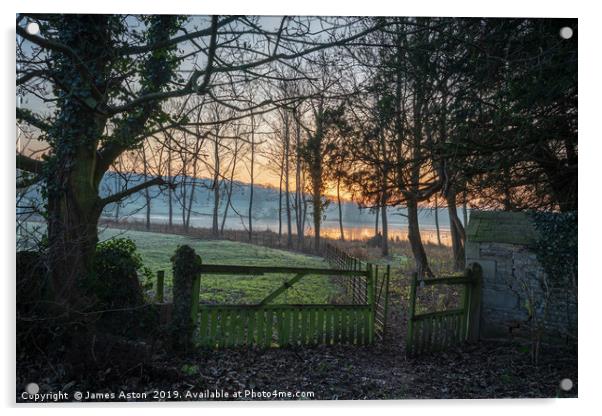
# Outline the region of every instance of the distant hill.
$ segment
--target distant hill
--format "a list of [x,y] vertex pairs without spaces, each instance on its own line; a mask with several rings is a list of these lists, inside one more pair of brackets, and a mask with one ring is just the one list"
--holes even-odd
[[[180,184],[173,192],[173,222],[182,223],[182,204],[184,196],[188,199],[194,185],[194,199],[190,221],[197,226],[210,226],[214,204],[213,181],[205,178],[175,177],[174,182]],[[278,189],[256,184],[254,188],[253,219],[256,227],[275,229],[278,221],[279,197]],[[228,211],[226,228],[243,228],[247,222],[248,207],[250,194],[250,184],[234,181],[231,200],[232,207]],[[146,214],[146,201],[142,191],[123,200],[118,204],[109,204],[103,212],[103,216],[110,217],[143,219]],[[360,209],[355,202],[342,202],[343,222],[346,227],[374,227],[375,214],[366,209]],[[105,196],[144,182],[143,175],[131,173],[127,175],[127,180],[115,172],[107,172],[101,183],[101,195]],[[168,217],[168,191],[154,186],[148,189],[152,198],[151,207],[151,216],[153,221],[166,222]],[[390,228],[404,227],[407,223],[405,208],[396,208],[391,207],[387,209]],[[331,201],[325,212],[324,226],[338,226],[338,207],[336,201]],[[435,227],[434,211],[430,209],[421,209],[419,216],[419,222],[423,228],[431,229]],[[220,226],[226,205],[227,196],[226,189],[231,185],[225,180],[221,182],[220,203]],[[439,210],[439,221],[441,229],[445,230],[449,229],[449,221],[447,209],[443,208]],[[27,191],[25,199],[39,200],[39,191],[34,188]],[[308,204],[306,226],[311,228],[311,204]],[[282,217],[285,222],[285,198],[282,194]],[[294,200],[294,194],[290,194],[291,204]],[[293,218],[293,230],[295,227],[295,219]]]

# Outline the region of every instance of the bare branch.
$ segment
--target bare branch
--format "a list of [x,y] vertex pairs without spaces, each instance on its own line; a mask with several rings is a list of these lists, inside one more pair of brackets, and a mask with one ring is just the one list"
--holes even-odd
[[166,181],[161,177],[157,177],[153,179],[133,187],[117,193],[108,196],[100,200],[100,205],[103,207],[108,204],[112,203],[117,202],[129,196],[147,188],[152,186],[159,185],[166,185],[172,188],[176,187],[171,183]]
[[43,161],[31,158],[21,154],[16,154],[16,168],[32,173],[38,174],[42,172],[45,163]]
[[35,127],[36,127],[44,132],[48,132],[50,128],[50,125],[44,121],[40,119],[29,110],[17,107],[16,110],[16,115],[17,119],[25,122]]

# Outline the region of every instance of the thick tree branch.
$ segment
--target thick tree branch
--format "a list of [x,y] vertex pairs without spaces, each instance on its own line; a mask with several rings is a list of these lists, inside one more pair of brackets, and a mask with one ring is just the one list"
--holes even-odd
[[173,188],[175,186],[171,183],[166,181],[160,177],[155,178],[138,185],[120,192],[110,195],[100,200],[100,205],[103,207],[111,203],[117,202],[129,196],[147,188],[152,186],[159,185],[166,185]]
[[16,168],[22,170],[26,171],[31,173],[38,174],[42,172],[44,166],[44,162],[40,160],[34,159],[21,154],[16,154]]
[[48,74],[51,73],[47,70],[35,69],[37,70],[33,70],[25,72],[17,79],[16,83],[17,87],[27,82],[32,79],[37,78],[43,77],[43,76]]
[[30,34],[24,27],[18,26],[16,28],[17,34],[35,44],[41,47],[46,49],[64,53],[66,55],[83,64],[81,60],[75,51],[71,48],[64,44],[36,35]]
[[44,121],[38,118],[35,114],[30,111],[26,109],[20,108],[16,108],[16,114],[17,120],[23,121],[39,129],[44,132],[48,132],[50,128],[50,125]]
[[[240,16],[230,16],[218,22],[212,21],[212,26],[198,31],[193,32],[165,41],[152,43],[148,45],[130,46],[119,49],[117,53],[121,55],[130,55],[146,53],[158,49],[173,46],[185,41],[192,40],[201,37],[212,35],[217,29],[226,25],[240,18]],[[217,16],[213,16],[214,20]]]

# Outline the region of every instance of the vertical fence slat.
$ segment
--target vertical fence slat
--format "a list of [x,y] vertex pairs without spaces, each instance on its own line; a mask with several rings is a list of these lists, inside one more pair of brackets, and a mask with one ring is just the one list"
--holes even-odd
[[215,349],[215,341],[217,337],[218,319],[217,311],[215,309],[211,309],[210,311],[209,318],[209,336],[208,345]]
[[227,314],[226,310],[220,310],[222,309],[218,310],[219,320],[218,330],[217,343],[217,348],[222,349],[224,346],[226,332],[227,320]]
[[353,328],[354,338],[354,342],[355,346],[360,344],[361,331],[360,326],[361,314],[359,310],[354,308],[353,312],[354,318]]
[[340,310],[341,314],[341,336],[340,343],[343,344],[347,344],[349,340],[349,318],[348,320],[349,311],[348,309]]
[[226,331],[226,335],[224,343],[225,348],[232,347],[234,339],[233,334],[234,334],[234,330],[236,323],[236,310],[230,309],[227,310]]
[[209,311],[205,309],[201,309],[199,312],[201,316],[200,317],[199,334],[200,344],[206,347],[209,339],[208,329],[209,317]]
[[460,333],[460,329],[461,325],[460,324],[462,315],[456,315],[454,321],[454,342],[459,345],[461,338]]
[[248,326],[248,319],[249,311],[248,309],[244,307],[240,309],[240,319],[237,337],[237,345],[241,346],[245,345],[245,340],[246,330]]
[[301,317],[301,321],[300,340],[300,344],[302,345],[306,345],[308,344],[307,339],[307,333],[308,319],[308,314],[310,310],[305,308],[300,309]]
[[308,311],[309,313],[308,344],[311,345],[315,344],[317,336],[316,335],[316,331],[317,327],[316,322],[317,311],[313,308]]
[[329,310],[324,308],[323,310],[324,318],[324,344],[329,345],[331,340],[331,323]]
[[290,338],[291,314],[289,310],[288,309],[283,311],[283,345],[289,345],[290,343]]
[[435,352],[438,351],[439,347],[439,317],[435,317],[432,320],[431,342],[431,351]]
[[298,342],[299,332],[299,317],[300,311],[299,309],[295,307],[295,308],[291,309],[292,316],[291,329],[291,345],[292,345],[296,346]]
[[348,330],[349,344],[353,345],[354,343],[355,345],[355,339],[356,317],[356,313],[355,309],[351,309],[348,311],[349,315],[349,320],[348,324],[349,328]]
[[255,326],[256,324],[257,338],[257,345],[260,346],[264,346],[265,338],[265,309],[263,308],[259,308],[258,311]]
[[274,313],[273,309],[267,309],[262,312],[262,316],[265,315],[265,339],[261,341],[261,345],[267,348],[271,347],[273,338],[274,326]]
[[421,346],[421,342],[424,331],[424,326],[422,321],[419,321],[414,324],[416,325],[415,330],[414,345],[413,350],[414,354],[419,354],[420,352]]
[[435,340],[436,347],[436,351],[439,351],[443,349],[443,338],[444,332],[443,321],[443,317],[439,316],[438,316],[436,320],[436,332],[435,330],[436,338],[436,342]]
[[422,354],[426,352],[427,352],[428,338],[429,329],[428,327],[429,321],[424,319],[421,323],[421,328],[422,332],[421,335],[421,339],[419,349],[419,353]]
[[252,346],[256,345],[255,342],[255,326],[256,318],[258,311],[252,308],[249,312],[247,330],[247,339],[246,344],[251,347]]
[[443,316],[442,315],[440,324],[441,328],[440,341],[440,347],[443,351],[447,346],[447,335],[448,329],[447,325],[448,321],[447,316]]
[[360,341],[359,319],[359,313],[357,309],[353,309],[353,325],[351,326],[351,330],[353,334],[353,342],[355,345],[359,345]]
[[320,344],[324,342],[324,328],[325,324],[324,319],[324,310],[320,307],[317,311],[317,326],[316,341],[319,345]]
[[335,344],[336,340],[335,327],[335,312],[337,312],[333,309],[329,308],[327,313],[328,317],[328,332],[329,340],[327,344],[327,345],[331,345]]
[[336,309],[332,309],[333,321],[333,344],[339,344],[341,341],[341,328],[340,315],[340,311]]

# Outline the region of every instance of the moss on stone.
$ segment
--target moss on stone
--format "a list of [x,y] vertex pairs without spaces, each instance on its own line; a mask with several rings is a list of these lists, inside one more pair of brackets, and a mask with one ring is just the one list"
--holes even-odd
[[466,231],[467,240],[474,242],[492,242],[533,246],[536,240],[537,234],[535,227],[531,219],[527,213],[521,212],[487,211],[472,211]]

